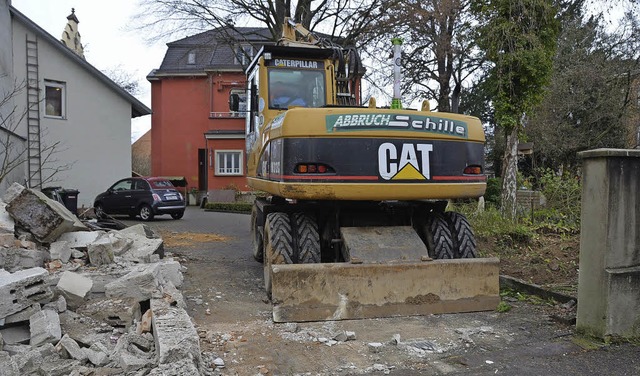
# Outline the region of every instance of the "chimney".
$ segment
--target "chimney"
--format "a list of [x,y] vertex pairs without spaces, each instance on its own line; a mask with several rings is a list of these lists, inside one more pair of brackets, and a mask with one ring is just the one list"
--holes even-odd
[[72,8],[71,13],[67,18],[68,22],[62,34],[61,42],[82,58],[85,59],[83,47],[81,41],[81,36],[79,32],[78,27],[79,21],[75,14],[75,10],[76,9]]

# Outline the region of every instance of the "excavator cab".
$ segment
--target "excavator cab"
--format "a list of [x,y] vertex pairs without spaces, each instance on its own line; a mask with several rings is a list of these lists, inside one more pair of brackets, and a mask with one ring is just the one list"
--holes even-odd
[[315,69],[301,70],[286,68],[272,68],[268,70],[269,96],[269,108],[274,109],[286,109],[291,106],[310,107],[320,107],[324,106],[326,102],[325,93],[325,80],[323,71]]

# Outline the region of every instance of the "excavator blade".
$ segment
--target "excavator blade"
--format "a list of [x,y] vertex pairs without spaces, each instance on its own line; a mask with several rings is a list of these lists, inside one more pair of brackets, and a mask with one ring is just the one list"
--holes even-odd
[[421,261],[406,263],[334,263],[271,265],[273,314],[273,322],[295,322],[387,317],[495,310],[499,302],[499,260],[495,258],[479,258],[475,259],[464,259]]

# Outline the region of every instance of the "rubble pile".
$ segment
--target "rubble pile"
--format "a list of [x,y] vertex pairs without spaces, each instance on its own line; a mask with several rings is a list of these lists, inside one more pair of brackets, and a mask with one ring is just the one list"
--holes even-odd
[[179,290],[183,281],[181,265],[170,257],[165,257],[162,240],[142,223],[122,230],[91,230],[64,207],[38,191],[14,183],[0,200],[0,368],[3,376],[24,375],[196,375],[209,373],[202,361],[198,334],[186,310],[184,299]]

